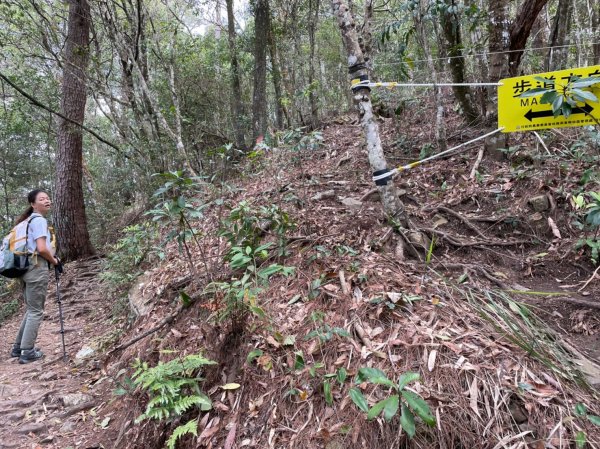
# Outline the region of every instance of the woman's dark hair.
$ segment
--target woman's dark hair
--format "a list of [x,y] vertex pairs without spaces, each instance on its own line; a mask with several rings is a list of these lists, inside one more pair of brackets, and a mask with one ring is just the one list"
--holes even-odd
[[39,193],[47,193],[43,190],[39,189],[35,189],[28,193],[27,199],[30,206],[17,218],[16,223],[17,224],[18,224],[24,221],[28,218],[30,217],[33,212],[33,207],[30,205],[35,202]]

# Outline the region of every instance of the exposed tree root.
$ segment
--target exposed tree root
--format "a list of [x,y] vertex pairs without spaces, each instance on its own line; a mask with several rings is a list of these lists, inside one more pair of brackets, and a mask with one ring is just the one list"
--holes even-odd
[[452,245],[458,247],[475,247],[498,246],[511,246],[523,244],[527,244],[532,243],[528,240],[514,240],[510,241],[496,240],[492,240],[488,239],[484,240],[477,240],[466,242],[460,240],[456,237],[451,235],[450,234],[440,230],[432,228],[422,228],[422,230],[438,236]]
[[476,233],[476,234],[485,239],[489,238],[475,225],[466,217],[455,211],[454,210],[444,206],[439,206],[433,211],[444,212],[453,216],[460,220],[463,223],[470,229]]
[[444,268],[449,269],[462,269],[472,273],[475,272],[479,273],[488,280],[499,287],[504,290],[508,290],[510,289],[506,284],[496,277],[483,267],[479,265],[475,265],[458,263],[445,263],[441,262],[439,265]]
[[172,314],[164,318],[158,325],[139,335],[131,340],[120,345],[111,350],[107,355],[110,355],[117,351],[126,349],[134,344],[139,341],[163,328],[166,325],[170,323],[186,308],[182,305]]
[[583,291],[596,277],[598,272],[600,268],[600,264],[596,269],[592,275],[578,291]]

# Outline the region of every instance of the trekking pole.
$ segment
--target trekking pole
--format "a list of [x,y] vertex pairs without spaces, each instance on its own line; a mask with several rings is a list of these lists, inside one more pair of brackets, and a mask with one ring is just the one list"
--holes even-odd
[[57,299],[59,311],[60,331],[62,340],[63,356],[63,361],[67,363],[67,358],[65,342],[64,333],[64,324],[63,320],[62,307],[60,291],[59,286],[59,280],[61,268],[59,266],[55,266],[56,291],[57,295]]

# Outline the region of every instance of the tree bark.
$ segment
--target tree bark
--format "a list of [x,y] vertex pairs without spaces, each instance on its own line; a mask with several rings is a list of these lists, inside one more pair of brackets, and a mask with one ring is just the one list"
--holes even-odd
[[550,46],[560,48],[550,48],[547,55],[546,64],[546,71],[552,71],[566,69],[568,50],[564,45],[568,45],[568,32],[570,28],[573,12],[573,0],[559,0],[558,6],[554,20],[550,40]]
[[233,124],[235,136],[236,147],[242,151],[246,149],[243,123],[243,116],[241,96],[241,89],[239,69],[238,54],[236,44],[237,37],[235,27],[235,20],[233,8],[233,0],[226,0],[228,29],[228,41],[230,57],[231,77],[231,84],[232,88],[230,106],[233,119]]
[[535,21],[543,7],[548,3],[548,0],[525,0],[518,14],[516,19],[512,24],[510,30],[510,43],[509,50],[512,50],[509,54],[509,72],[510,76],[517,76],[519,72],[519,68],[523,52]]
[[266,52],[268,44],[269,8],[268,0],[256,0],[254,9],[255,23],[255,30],[254,53],[255,60],[254,77],[253,104],[253,134],[254,140],[265,135],[267,128],[267,105],[266,82]]
[[[438,83],[438,74],[432,56],[431,49],[426,29],[426,24],[424,17],[427,6],[420,2],[418,12],[413,17],[418,45],[421,49],[433,82]],[[445,113],[439,86],[434,86],[433,93],[435,100],[436,108],[435,136],[438,146],[440,152],[447,150],[446,135],[446,129],[444,119]]]
[[269,51],[275,97],[276,126],[279,130],[284,128],[284,116],[287,116],[287,111],[283,102],[282,91],[282,78],[275,35],[275,32],[272,18],[269,13],[269,33],[268,37],[269,43]]
[[[350,77],[352,79],[368,78],[368,73],[362,51],[359,44],[355,21],[347,5],[341,0],[332,0],[332,6],[342,35],[342,39],[348,56],[348,62]],[[384,171],[388,169],[381,143],[378,126],[373,114],[369,88],[361,88],[354,91],[354,99],[358,107],[363,131],[365,135],[370,165],[373,172]],[[404,205],[399,199],[397,190],[392,179],[388,177],[386,185],[377,185],[386,215],[391,219],[400,222],[403,227],[409,227]]]
[[[508,51],[510,44],[509,0],[488,0],[489,16],[488,28],[489,36],[489,45],[488,43],[490,65],[489,78],[489,82],[497,82],[502,79],[508,77]],[[487,92],[486,121],[489,125],[497,120],[497,115],[498,87],[489,87]]]
[[[446,51],[449,61],[453,83],[465,83],[465,61],[462,52],[463,45],[461,36],[460,21],[455,12],[450,12],[446,9],[441,16],[441,20],[442,28],[446,42]],[[469,87],[463,86],[453,86],[452,89],[457,100],[460,104],[466,119],[470,122],[475,122],[479,120],[479,114],[474,106],[474,97]],[[446,0],[446,6],[455,6],[455,0]]]
[[315,128],[318,121],[318,106],[314,83],[315,75],[314,61],[315,55],[315,46],[316,48],[315,35],[319,14],[320,0],[309,0],[309,9],[308,13],[309,17],[308,31],[309,37],[309,70],[308,77],[309,101],[311,112],[311,128]]
[[[54,220],[60,245],[60,253],[64,260],[73,260],[95,254],[88,232],[82,183],[83,169],[83,136],[80,128],[61,118],[58,122],[58,146],[56,158],[56,186]],[[61,111],[63,115],[83,125],[85,115],[86,95],[86,71],[88,63],[89,50],[90,8],[87,0],[69,0],[68,28],[63,69],[63,79],[61,97]]]
[[600,44],[599,40],[600,32],[600,1],[594,0],[591,6],[592,10],[591,17],[591,22],[593,30],[594,41],[593,48],[593,59],[592,64],[596,65],[600,64]]

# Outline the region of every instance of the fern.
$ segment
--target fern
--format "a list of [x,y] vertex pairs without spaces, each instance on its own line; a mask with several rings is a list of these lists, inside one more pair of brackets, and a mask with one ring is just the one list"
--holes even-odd
[[187,434],[191,434],[197,437],[197,420],[192,420],[183,425],[178,426],[173,432],[169,438],[167,442],[167,449],[174,449],[176,443],[178,439]]
[[[204,379],[198,376],[199,370],[203,367],[217,363],[204,357],[200,354],[193,354],[181,359],[175,359],[165,363],[159,362],[155,367],[149,367],[147,363],[136,360],[133,366],[135,370],[133,376],[133,382],[136,387],[140,387],[148,393],[149,399],[145,412],[136,419],[136,423],[149,419],[161,421],[168,421],[181,416],[195,407],[202,411],[209,411],[212,407],[212,403],[209,397],[202,393],[200,389],[200,382]],[[167,448],[174,448],[177,441],[181,436],[190,433],[196,435],[196,428],[197,420],[192,420],[182,426],[178,426],[170,437],[167,443]]]

